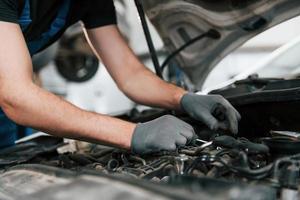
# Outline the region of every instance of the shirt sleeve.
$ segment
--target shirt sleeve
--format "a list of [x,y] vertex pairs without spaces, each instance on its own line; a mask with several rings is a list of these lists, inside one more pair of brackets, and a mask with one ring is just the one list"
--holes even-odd
[[82,20],[85,26],[85,28],[90,29],[113,24],[117,24],[117,20],[115,8],[113,0],[88,0],[90,1],[89,8],[86,14],[83,18]]
[[18,23],[18,1],[14,0],[0,0],[0,21],[16,23]]

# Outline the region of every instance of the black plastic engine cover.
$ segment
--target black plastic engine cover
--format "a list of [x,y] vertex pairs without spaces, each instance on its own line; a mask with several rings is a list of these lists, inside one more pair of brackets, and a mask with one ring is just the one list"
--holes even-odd
[[249,137],[252,138],[270,136],[269,133],[272,130],[280,130],[300,132],[300,117],[299,113],[300,107],[300,79],[290,80],[266,79],[248,79],[246,80],[240,81],[224,89],[212,92],[211,94],[220,94],[229,100],[237,109],[242,116],[242,119],[239,126],[239,136]]

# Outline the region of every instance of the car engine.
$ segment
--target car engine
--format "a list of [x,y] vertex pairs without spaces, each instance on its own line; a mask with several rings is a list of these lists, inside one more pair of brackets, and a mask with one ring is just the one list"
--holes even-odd
[[[275,154],[271,153],[269,147],[259,141],[251,141],[245,138],[241,138],[225,135],[220,135],[210,132],[211,142],[204,141],[201,139],[197,139],[188,146],[179,149],[175,152],[160,152],[156,154],[144,156],[134,155],[126,151],[100,145],[80,143],[68,142],[48,136],[42,136],[37,138],[20,144],[14,147],[1,152],[0,168],[6,169],[23,164],[35,164],[54,167],[79,172],[90,171],[122,177],[166,185],[173,185],[180,186],[181,189],[200,191],[214,199],[279,199],[286,200],[298,198],[300,154],[284,155]],[[233,193],[232,188],[239,188],[237,194]],[[253,197],[254,194],[258,196]]]
[[[68,173],[108,176],[118,180],[127,180],[139,187],[147,187],[158,193],[167,193],[168,199],[240,199],[244,200],[257,199],[270,199],[290,200],[299,199],[300,141],[300,134],[294,131],[299,128],[296,112],[299,103],[286,94],[281,96],[277,94],[276,99],[266,97],[271,97],[273,92],[280,94],[280,88],[271,87],[272,91],[267,90],[270,86],[283,85],[279,80],[257,81],[250,80],[235,85],[236,90],[246,89],[245,84],[251,85],[251,92],[239,91],[239,95],[235,97],[231,87],[225,91],[231,91],[229,99],[233,102],[243,116],[240,126],[240,132],[237,136],[220,131],[209,131],[200,123],[181,113],[175,113],[167,111],[153,110],[142,112],[134,111],[126,116],[120,116],[120,118],[136,122],[147,121],[166,114],[173,114],[192,125],[197,133],[197,138],[190,142],[188,146],[177,149],[176,152],[161,152],[145,156],[134,155],[127,151],[105,146],[65,140],[48,136],[42,136],[21,142],[15,146],[0,151],[0,188],[0,192],[12,184],[15,188],[19,183],[23,187],[24,182],[29,182],[30,178],[25,178],[24,170],[54,174],[56,178],[53,182],[62,174],[70,174]],[[253,87],[258,84],[260,95]],[[287,91],[294,94],[299,88]],[[289,122],[285,124],[286,116],[289,116]],[[13,184],[20,178],[24,181]],[[292,82],[287,85],[296,84],[300,81]],[[299,95],[292,95],[292,98],[298,98]],[[245,96],[248,101],[241,101]],[[21,169],[22,175],[17,175]],[[256,111],[262,112],[259,116]],[[273,105],[275,100],[277,107]]]

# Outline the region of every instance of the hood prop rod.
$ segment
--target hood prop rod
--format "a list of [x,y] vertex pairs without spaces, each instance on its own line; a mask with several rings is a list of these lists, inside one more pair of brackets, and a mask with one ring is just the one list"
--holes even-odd
[[154,65],[157,76],[158,76],[162,79],[163,79],[162,72],[159,62],[158,58],[157,53],[154,46],[153,41],[151,34],[149,30],[149,27],[147,23],[144,10],[142,5],[139,0],[135,0],[135,4],[137,8],[140,19],[143,29],[144,33],[148,46],[151,58]]

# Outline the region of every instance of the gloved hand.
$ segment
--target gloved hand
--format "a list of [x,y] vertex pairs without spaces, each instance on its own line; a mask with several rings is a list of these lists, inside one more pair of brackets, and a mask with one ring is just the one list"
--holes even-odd
[[195,134],[194,130],[192,126],[177,118],[170,115],[167,115],[146,123],[142,123],[138,124],[134,132],[131,144],[131,149],[133,153],[140,154],[146,154],[158,152],[163,150],[170,151],[174,151],[177,147],[184,146],[194,138]]
[[189,93],[182,97],[181,101],[181,105],[182,109],[188,113],[193,118],[202,122],[208,126],[212,130],[217,130],[219,129],[228,130],[237,135],[238,129],[238,121],[242,118],[238,112],[226,99],[219,95],[200,95]]

